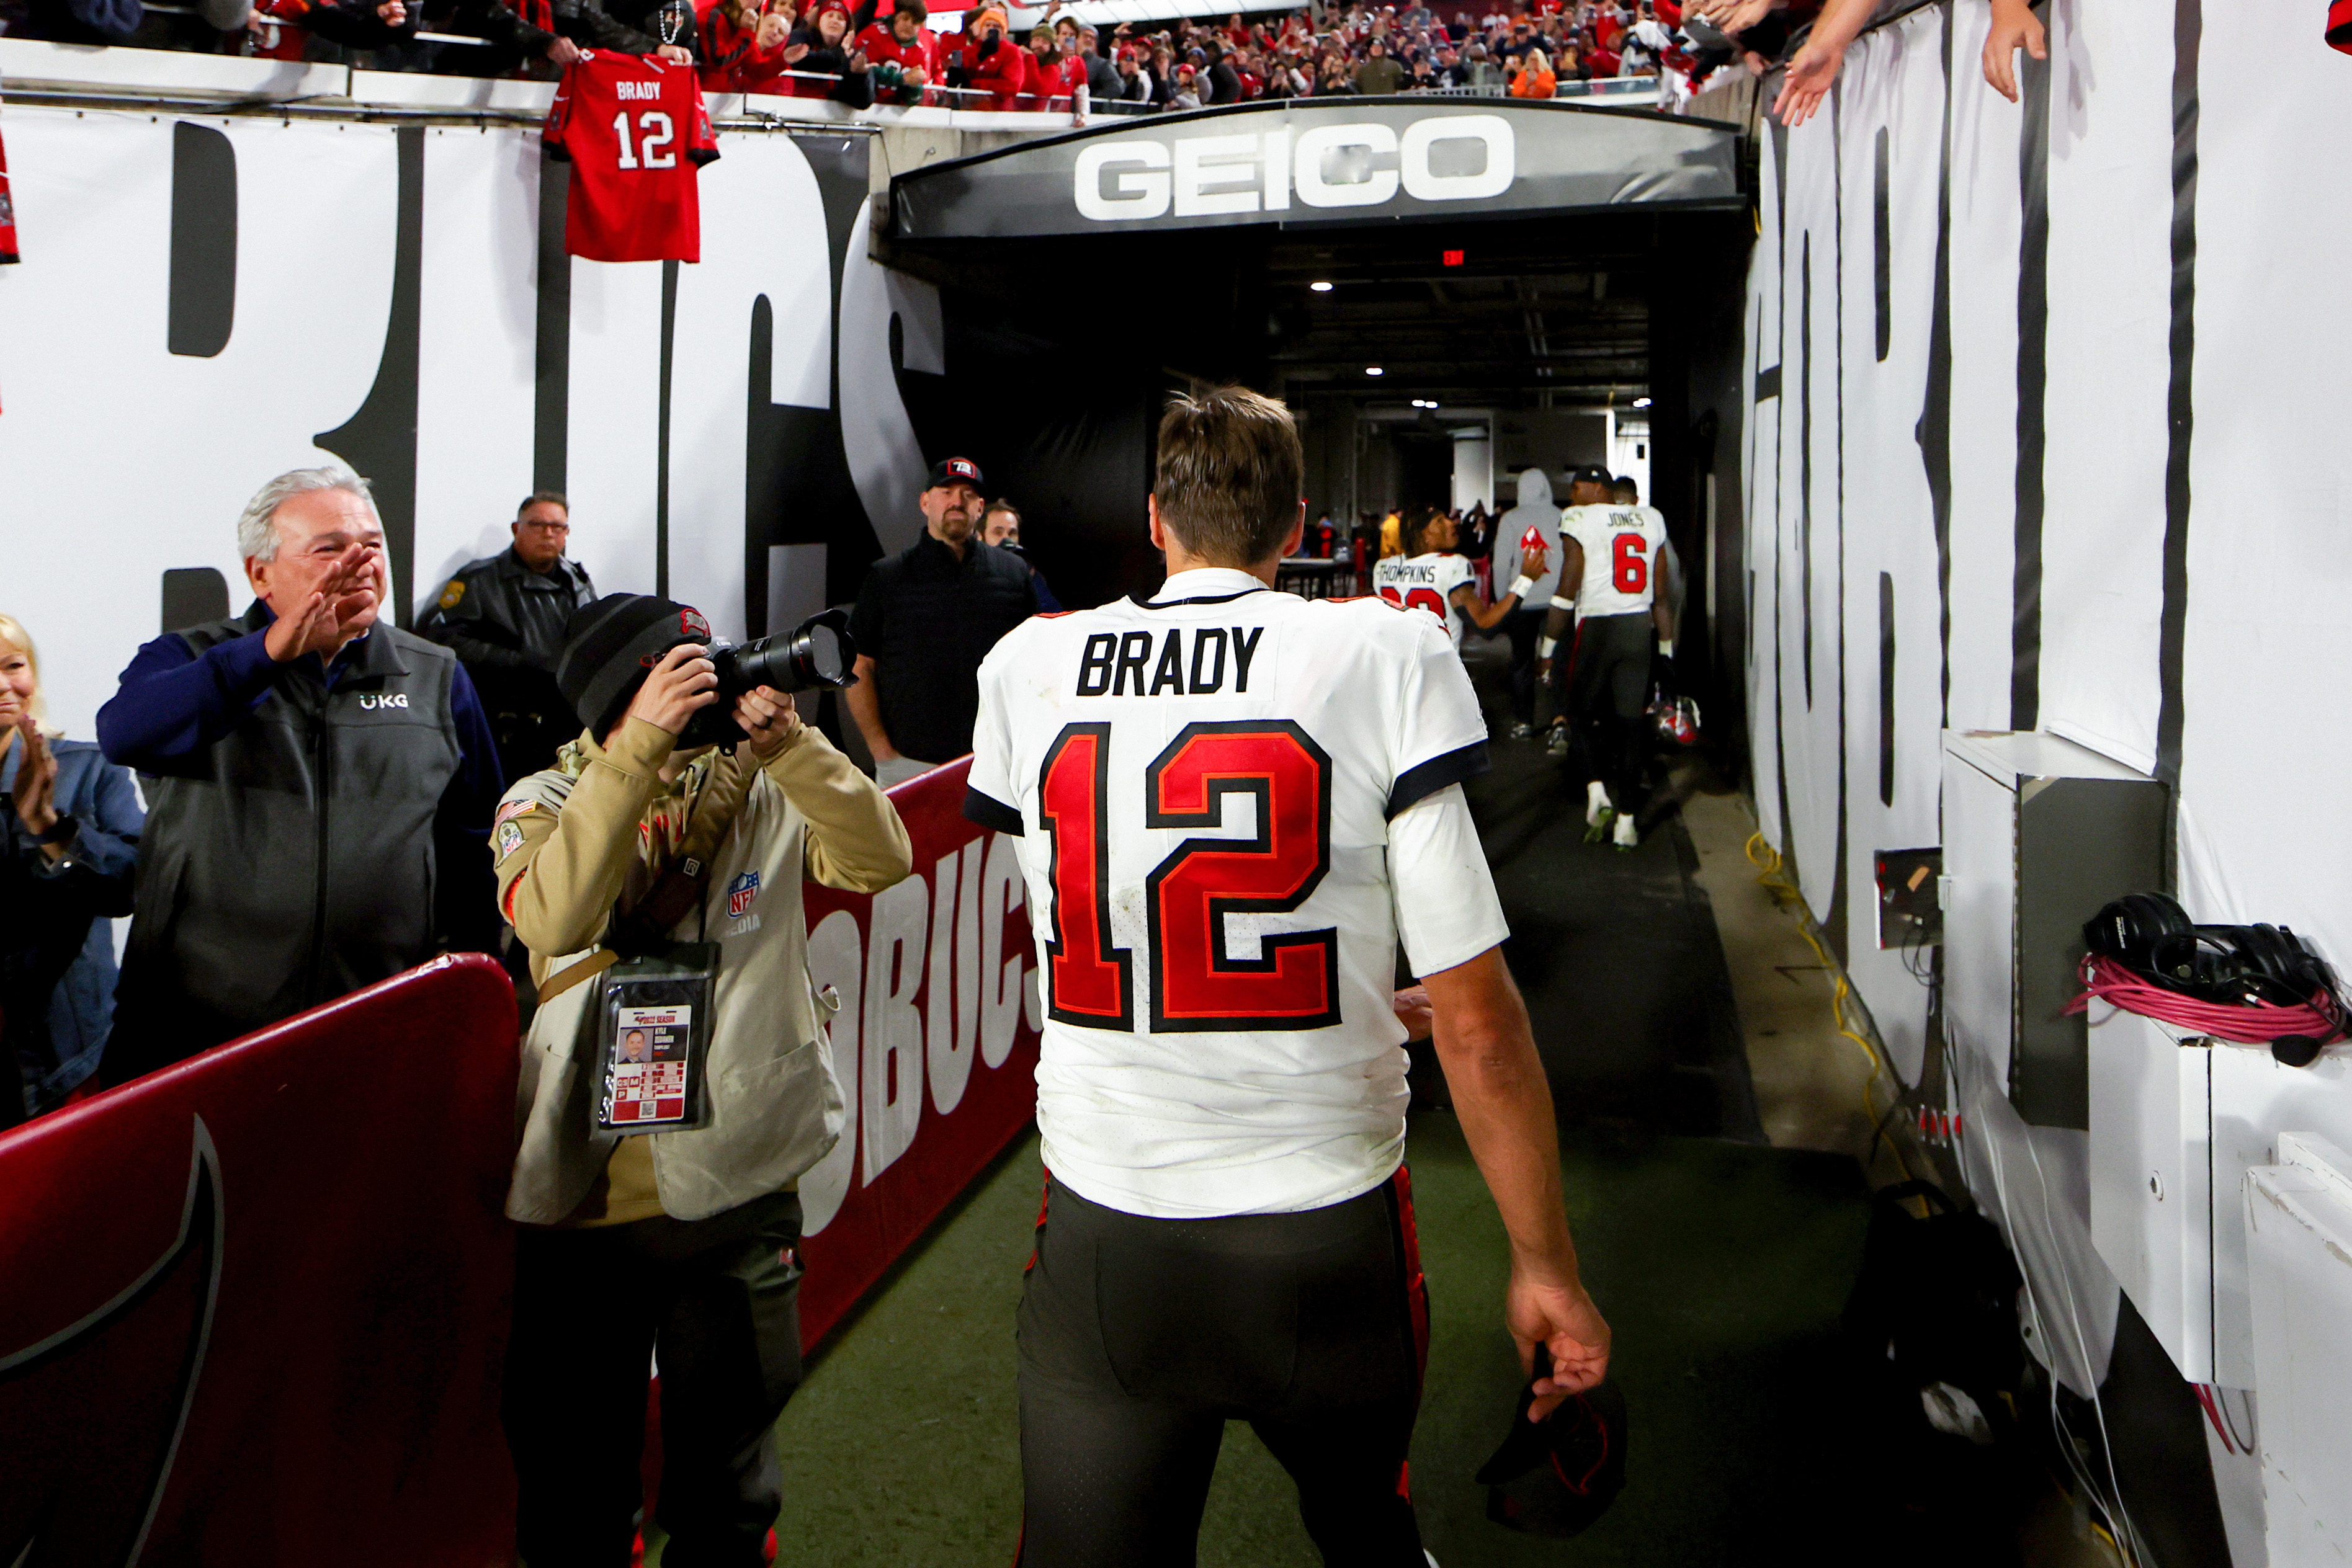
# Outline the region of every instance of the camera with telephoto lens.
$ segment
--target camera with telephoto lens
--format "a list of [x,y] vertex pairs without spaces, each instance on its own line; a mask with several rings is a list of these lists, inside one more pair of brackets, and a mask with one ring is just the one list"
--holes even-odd
[[833,608],[814,615],[788,632],[738,644],[714,640],[706,650],[717,674],[719,700],[692,715],[676,744],[681,748],[714,744],[731,747],[746,738],[732,716],[737,699],[761,685],[787,695],[813,689],[845,687],[855,683],[856,645],[848,631],[846,612]]

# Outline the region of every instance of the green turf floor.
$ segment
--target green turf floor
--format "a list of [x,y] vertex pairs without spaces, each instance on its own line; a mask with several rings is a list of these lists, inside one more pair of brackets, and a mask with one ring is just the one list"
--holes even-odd
[[[1566,1154],[1567,1190],[1590,1281],[1617,1332],[1615,1371],[1631,1406],[1630,1482],[1617,1506],[1579,1541],[1537,1542],[1487,1522],[1472,1474],[1499,1437],[1515,1388],[1517,1364],[1498,1322],[1504,1252],[1500,1225],[1448,1113],[1417,1114],[1410,1151],[1433,1316],[1429,1382],[1412,1460],[1424,1539],[1445,1568],[1548,1563],[1671,1565],[1773,1561],[1800,1546],[1810,1562],[1843,1561],[1825,1535],[1843,1488],[1821,1388],[1829,1334],[1858,1260],[1864,1214],[1862,1180],[1851,1161],[1693,1137],[1573,1134]],[[779,1531],[782,1565],[1009,1563],[1020,1521],[1013,1318],[1040,1178],[1034,1138],[1016,1148],[824,1348],[777,1429],[787,1497]],[[1286,1568],[1318,1562],[1299,1525],[1288,1481],[1244,1426],[1230,1427],[1201,1536],[1203,1568]]]

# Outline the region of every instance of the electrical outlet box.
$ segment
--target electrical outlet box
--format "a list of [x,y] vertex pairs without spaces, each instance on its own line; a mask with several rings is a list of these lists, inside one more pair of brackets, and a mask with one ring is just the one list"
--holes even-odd
[[1874,857],[1878,915],[1878,947],[1885,951],[1938,945],[1943,939],[1941,847],[1877,851]]

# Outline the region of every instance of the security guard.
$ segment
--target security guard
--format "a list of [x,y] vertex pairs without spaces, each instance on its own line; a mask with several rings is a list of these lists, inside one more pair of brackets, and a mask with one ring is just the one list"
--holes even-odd
[[577,734],[578,720],[557,689],[552,673],[571,613],[597,597],[586,570],[564,555],[570,529],[567,501],[559,492],[538,491],[522,502],[511,529],[514,542],[508,551],[471,562],[451,578],[418,627],[419,633],[455,651],[473,681],[491,720],[505,778],[517,779],[552,765],[557,748]]

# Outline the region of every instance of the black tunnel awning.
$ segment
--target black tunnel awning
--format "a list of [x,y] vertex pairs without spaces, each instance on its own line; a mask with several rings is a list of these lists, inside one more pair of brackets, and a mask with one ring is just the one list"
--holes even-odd
[[1315,226],[1738,204],[1737,126],[1648,111],[1505,98],[1332,98],[1273,101],[1123,120],[909,172],[892,180],[893,239],[914,242],[1159,232],[1244,225]]

